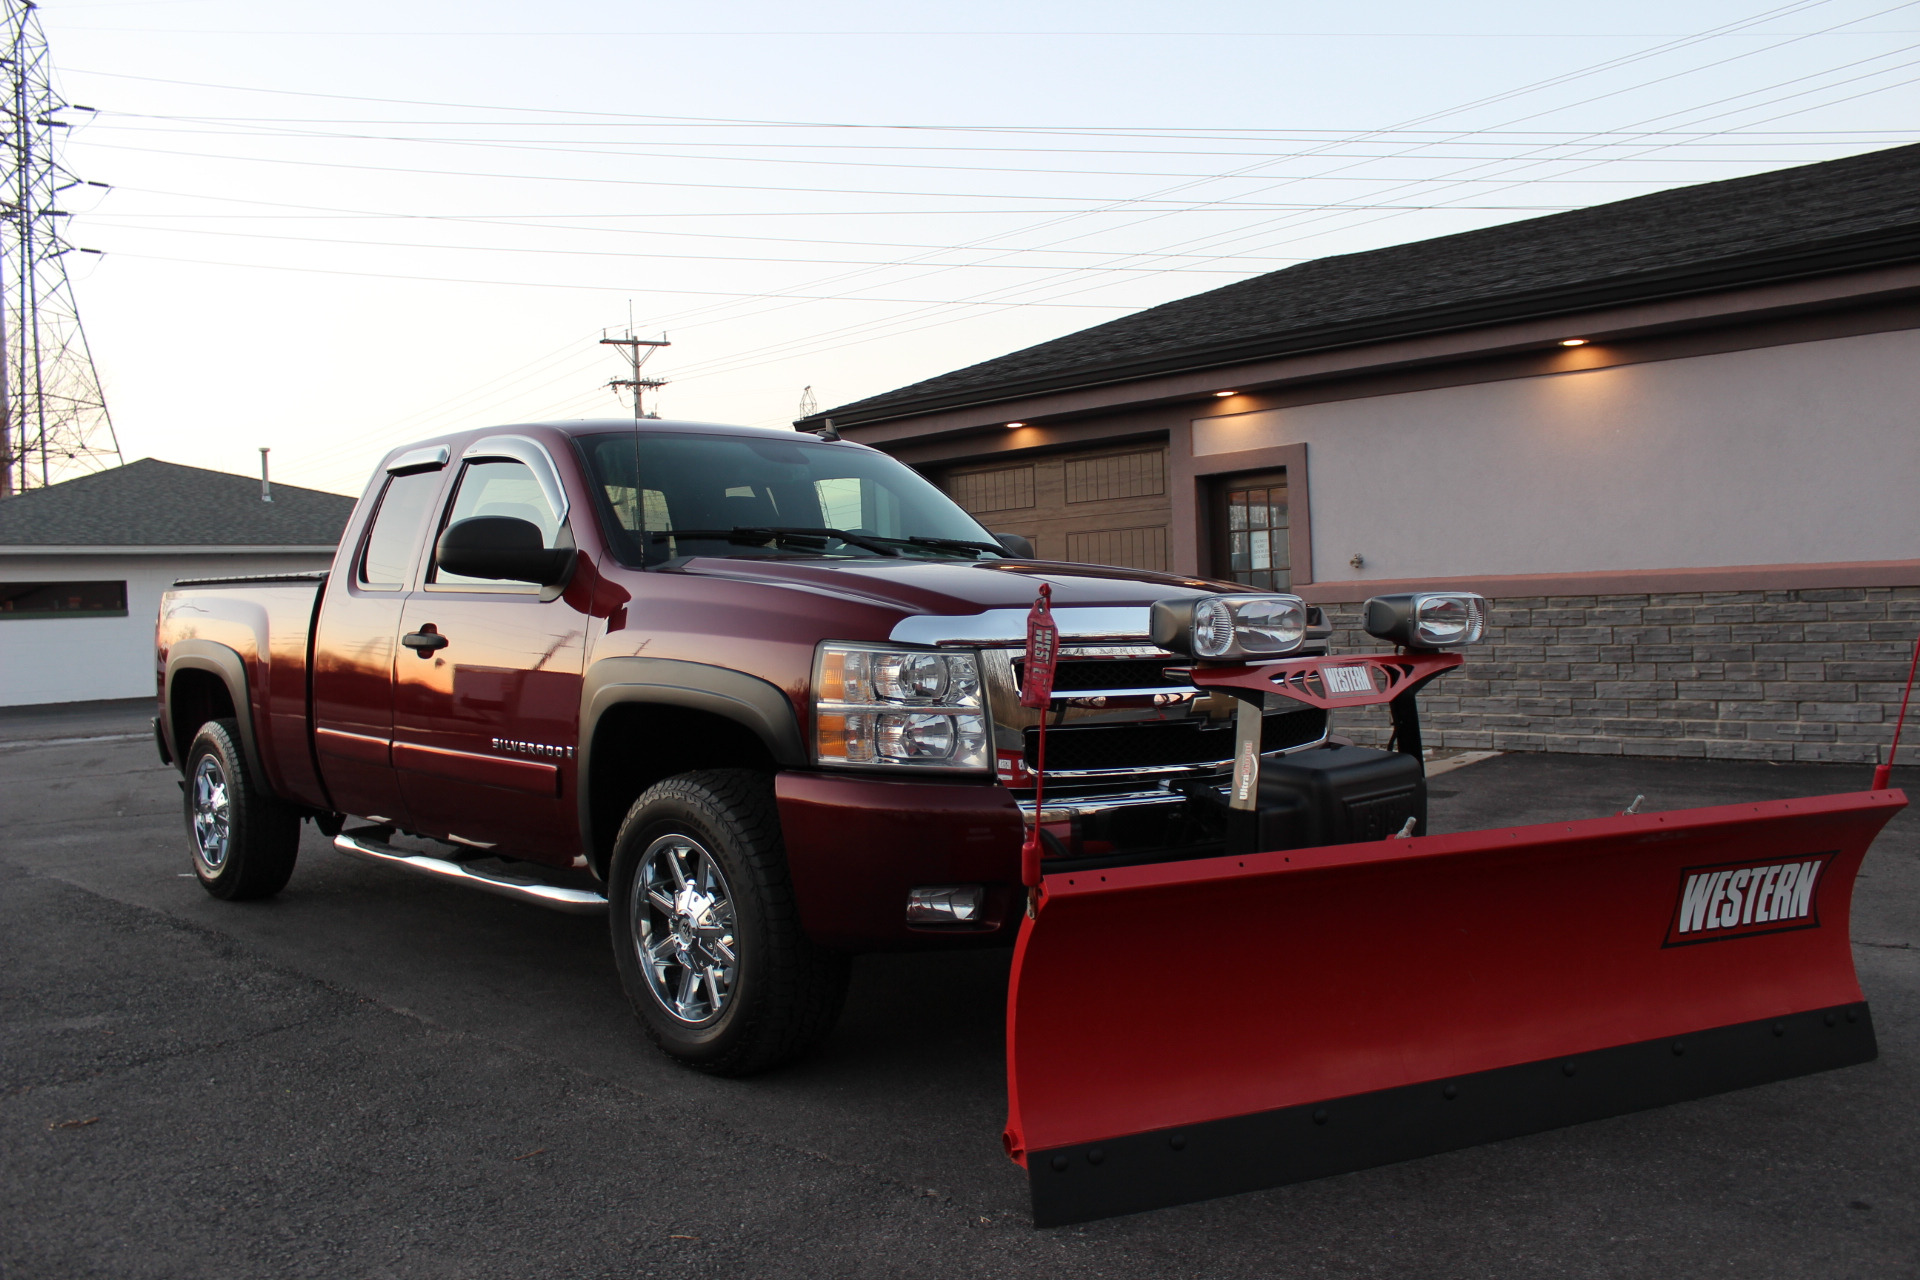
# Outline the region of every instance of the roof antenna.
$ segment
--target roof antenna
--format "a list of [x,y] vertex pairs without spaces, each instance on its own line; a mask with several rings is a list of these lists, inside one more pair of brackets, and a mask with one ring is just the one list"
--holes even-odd
[[260,447],[259,452],[261,456],[261,501],[266,502],[273,502],[269,479],[268,463],[269,447]]
[[821,426],[816,433],[823,441],[838,441],[842,438],[836,429],[832,418],[823,419]]

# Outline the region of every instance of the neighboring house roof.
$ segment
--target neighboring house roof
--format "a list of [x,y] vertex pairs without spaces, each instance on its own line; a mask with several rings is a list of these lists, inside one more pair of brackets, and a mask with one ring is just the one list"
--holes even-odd
[[337,543],[356,500],[350,497],[274,483],[271,502],[261,501],[260,479],[148,459],[0,499],[0,548],[85,546],[330,547]]
[[1314,260],[1156,307],[988,361],[810,416],[801,423],[851,425],[1334,347],[1840,271],[1920,260],[1920,144],[1745,177],[1707,183],[1404,245]]

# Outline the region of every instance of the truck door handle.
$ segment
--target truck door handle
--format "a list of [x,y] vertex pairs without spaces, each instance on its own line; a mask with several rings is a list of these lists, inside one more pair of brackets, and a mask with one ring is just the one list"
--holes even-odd
[[431,624],[417,632],[405,634],[401,639],[402,645],[417,652],[421,658],[425,658],[435,651],[448,645],[447,638],[439,634]]

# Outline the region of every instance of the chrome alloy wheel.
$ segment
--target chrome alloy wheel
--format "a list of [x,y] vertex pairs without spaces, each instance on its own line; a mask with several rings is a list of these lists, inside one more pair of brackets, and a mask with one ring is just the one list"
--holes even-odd
[[632,933],[639,960],[655,999],[678,1020],[695,1025],[711,1022],[726,1009],[738,971],[733,896],[716,860],[694,839],[684,834],[670,834],[654,841],[643,856],[630,897]]
[[230,848],[230,820],[231,810],[229,785],[218,759],[212,755],[202,756],[196,767],[191,787],[192,827],[196,860],[201,874],[210,879],[219,875],[226,863]]

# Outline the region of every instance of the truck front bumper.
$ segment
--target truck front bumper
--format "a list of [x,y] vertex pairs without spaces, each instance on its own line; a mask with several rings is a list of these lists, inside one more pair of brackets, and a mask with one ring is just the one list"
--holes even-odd
[[[789,771],[776,775],[776,793],[792,881],[804,929],[821,946],[851,950],[900,950],[1011,942],[1025,900],[1018,873],[1023,819],[1010,791],[990,781],[904,780],[853,774]],[[916,886],[982,884],[988,892],[979,920],[965,925],[908,925],[906,913],[909,892]]]

